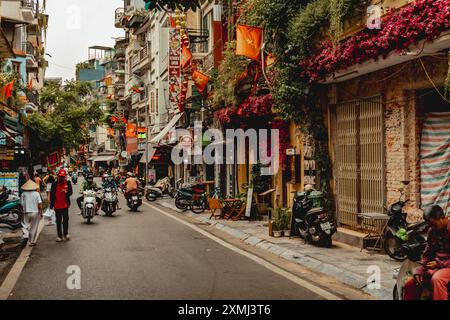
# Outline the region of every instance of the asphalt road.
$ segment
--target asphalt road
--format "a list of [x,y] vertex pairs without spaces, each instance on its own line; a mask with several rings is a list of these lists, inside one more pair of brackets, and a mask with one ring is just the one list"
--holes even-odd
[[[56,243],[56,229],[53,225],[45,227],[9,299],[172,299],[176,300],[219,299],[323,299],[322,297],[275,273],[250,259],[231,250],[190,228],[144,205],[139,213],[130,213],[123,200],[121,204],[122,209],[112,218],[97,216],[92,225],[86,225],[79,214],[74,195],[70,216],[70,227],[71,241],[63,243]],[[81,289],[68,289],[66,283],[71,274],[66,273],[70,266],[79,266],[81,283]],[[77,196],[81,180],[74,190]]]

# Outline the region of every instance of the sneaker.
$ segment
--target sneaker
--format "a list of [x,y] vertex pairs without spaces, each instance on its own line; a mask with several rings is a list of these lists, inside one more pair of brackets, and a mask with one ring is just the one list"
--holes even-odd
[[70,241],[71,239],[70,235],[66,235],[64,238],[64,241]]
[[56,242],[61,242],[64,240],[58,237],[56,240]]

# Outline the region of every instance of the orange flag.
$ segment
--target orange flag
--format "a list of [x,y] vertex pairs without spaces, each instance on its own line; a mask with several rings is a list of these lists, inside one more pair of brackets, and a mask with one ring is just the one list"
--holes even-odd
[[127,125],[126,134],[126,138],[136,138],[137,136],[137,128],[136,124],[129,124]]
[[125,117],[121,117],[123,118],[121,119],[123,123],[127,124],[125,123],[127,123],[127,119]]
[[181,68],[184,69],[191,63],[193,56],[188,46],[183,45],[182,47],[181,64]]
[[203,93],[208,83],[209,79],[209,77],[202,73],[196,70],[192,74],[192,80],[193,80],[195,85],[200,93]]
[[14,80],[10,82],[11,83],[6,84],[4,88],[3,87],[4,95],[6,98],[10,98],[12,95],[13,88],[14,84]]
[[262,43],[263,29],[261,28],[242,25],[237,25],[236,29],[237,34],[236,49],[236,55],[240,55],[245,56],[253,60],[260,61]]

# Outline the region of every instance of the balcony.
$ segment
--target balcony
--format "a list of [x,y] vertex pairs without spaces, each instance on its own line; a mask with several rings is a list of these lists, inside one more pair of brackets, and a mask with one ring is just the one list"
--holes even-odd
[[115,27],[118,28],[122,28],[123,24],[123,19],[125,15],[125,8],[117,8],[115,12]]
[[38,7],[38,6],[35,0],[21,0],[21,8],[23,19],[27,21],[33,21],[35,18]]
[[38,68],[38,62],[37,58],[38,54],[38,50],[29,42],[25,42],[23,43],[22,44],[22,49],[26,54],[26,67],[30,69],[31,68]]
[[214,51],[210,51],[202,60],[203,71],[207,72],[213,69],[214,67]]
[[146,46],[140,50],[136,56],[139,57],[139,61],[134,65],[133,66],[133,73],[138,74],[142,74],[149,69],[150,69],[151,65],[151,60],[149,52],[149,48]]

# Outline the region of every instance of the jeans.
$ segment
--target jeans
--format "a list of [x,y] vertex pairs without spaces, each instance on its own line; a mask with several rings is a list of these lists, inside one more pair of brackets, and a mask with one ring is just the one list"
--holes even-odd
[[56,217],[56,224],[58,236],[60,238],[64,237],[68,235],[69,223],[69,209],[67,208],[65,209],[55,209]]

